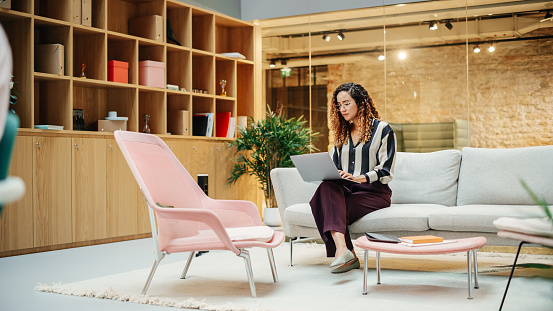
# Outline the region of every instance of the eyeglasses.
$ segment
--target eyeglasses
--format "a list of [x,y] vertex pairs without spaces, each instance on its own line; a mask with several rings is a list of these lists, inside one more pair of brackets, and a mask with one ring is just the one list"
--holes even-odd
[[353,102],[354,104],[354,101],[347,101],[349,102],[344,102],[341,104],[336,104],[335,107],[339,110],[343,107],[347,109]]

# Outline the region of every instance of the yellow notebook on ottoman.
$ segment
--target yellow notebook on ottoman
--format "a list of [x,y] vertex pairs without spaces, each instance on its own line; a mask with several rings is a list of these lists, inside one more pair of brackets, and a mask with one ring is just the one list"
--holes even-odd
[[401,237],[399,238],[402,242],[412,244],[434,243],[436,243],[443,242],[443,238],[441,237],[430,235],[424,235],[422,236],[411,236]]

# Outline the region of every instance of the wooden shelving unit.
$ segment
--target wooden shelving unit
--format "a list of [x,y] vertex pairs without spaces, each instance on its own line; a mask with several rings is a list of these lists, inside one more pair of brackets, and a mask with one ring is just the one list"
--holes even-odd
[[[13,52],[13,73],[19,94],[17,104],[13,107],[20,119],[20,127],[13,154],[10,175],[20,176],[26,184],[26,194],[20,201],[5,206],[0,222],[0,257],[42,251],[145,237],[150,234],[148,215],[142,195],[111,133],[98,132],[98,121],[107,117],[109,111],[117,111],[118,116],[128,117],[127,130],[141,132],[144,127],[144,114],[150,115],[149,126],[152,134],[162,137],[194,178],[199,174],[209,174],[210,197],[217,199],[244,199],[253,201],[260,205],[261,201],[255,180],[249,177],[233,186],[225,185],[230,173],[228,138],[167,134],[183,125],[185,115],[191,126],[193,112],[230,112],[232,117],[243,116],[259,118],[254,102],[255,97],[257,51],[254,47],[256,30],[252,24],[188,5],[175,0],[92,0],[90,26],[82,26],[73,7],[74,0],[13,0],[11,10],[0,9],[0,23],[6,32]],[[170,42],[164,36],[159,40],[133,35],[137,29],[129,29],[129,19],[157,14],[163,18],[163,34],[167,33],[166,20],[170,23],[180,45]],[[39,57],[36,46],[42,44],[60,44],[64,46],[63,75],[37,71],[34,57]],[[140,85],[140,61],[147,60],[165,63],[164,84],[177,85],[186,91]],[[128,62],[128,83],[108,82],[108,63],[112,60]],[[85,121],[84,131],[73,129],[73,109],[83,109]],[[33,127],[40,124],[63,125],[63,131],[37,130]],[[231,58],[221,54],[234,52],[244,55],[245,59]],[[221,96],[220,80],[226,80],[227,96]],[[81,64],[86,64],[86,78],[81,77]],[[197,94],[192,89],[206,90]]]
[[[231,112],[232,117],[253,115],[254,36],[254,26],[249,23],[181,3],[175,0],[92,0],[92,15],[91,26],[84,26],[74,19],[72,0],[24,0],[12,2],[13,8],[9,10],[0,9],[0,22],[8,34],[14,53],[14,79],[21,82],[17,88],[23,92],[14,108],[21,120],[21,128],[33,129],[34,125],[45,124],[62,125],[66,131],[73,131],[72,109],[84,109],[85,130],[91,132],[97,131],[97,121],[105,118],[108,111],[115,110],[119,116],[129,117],[128,130],[141,131],[144,115],[149,113],[153,134],[167,134],[172,126],[166,117],[174,109],[190,111],[190,123],[194,112]],[[169,20],[180,46],[163,37],[161,41],[132,35],[135,31],[129,28],[128,19],[159,14],[163,19],[163,34],[167,33],[166,21]],[[34,59],[38,56],[35,46],[39,44],[61,44],[65,47],[64,60],[64,75],[59,75],[35,71]],[[165,63],[165,84],[177,85],[187,91],[175,91],[139,85],[139,61],[152,60]],[[128,62],[128,84],[107,81],[108,60]],[[231,58],[220,54],[234,52],[244,55],[245,59]],[[226,80],[226,97],[221,96],[220,80]],[[81,64],[86,64],[86,79],[81,78]],[[192,89],[200,89],[203,93],[195,93]]]

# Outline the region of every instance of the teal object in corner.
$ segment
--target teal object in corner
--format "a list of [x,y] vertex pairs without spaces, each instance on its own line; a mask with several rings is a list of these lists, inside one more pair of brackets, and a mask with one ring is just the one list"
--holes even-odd
[[[17,115],[13,113],[7,113],[4,133],[2,138],[0,141],[0,180],[5,180],[8,174],[10,161],[14,143],[17,135],[17,130],[19,126],[19,119]],[[0,204],[0,214],[2,211],[2,204]]]

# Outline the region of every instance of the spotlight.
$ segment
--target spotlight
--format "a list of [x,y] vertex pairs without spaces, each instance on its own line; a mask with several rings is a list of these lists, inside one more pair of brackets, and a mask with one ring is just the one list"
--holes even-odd
[[495,50],[495,46],[494,48],[493,43],[491,43],[490,47],[488,49],[489,52],[494,52]]
[[281,65],[284,66],[288,65],[287,64],[287,60],[286,59],[282,59],[281,61]]
[[406,59],[407,55],[404,51],[400,51],[398,55],[399,59],[403,60]]
[[447,20],[446,25],[445,23],[445,27],[449,30],[452,30],[453,26],[454,25],[452,25],[450,20]]
[[269,67],[270,66],[272,68],[274,68],[276,65],[274,60],[271,60],[270,63]]
[[438,29],[438,23],[435,21],[429,23],[429,28],[430,30],[434,30]]
[[476,46],[473,51],[475,52],[473,53],[479,53],[481,50],[477,44]]
[[325,34],[324,34],[322,38],[324,41],[329,42],[331,38],[331,37]]
[[385,56],[383,55],[379,55],[378,58],[379,61],[381,61],[385,60]]
[[344,40],[345,37],[343,33],[340,31],[339,33],[338,31],[337,38],[340,40]]

